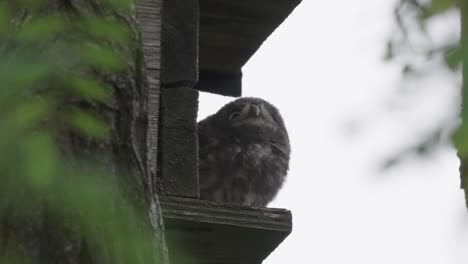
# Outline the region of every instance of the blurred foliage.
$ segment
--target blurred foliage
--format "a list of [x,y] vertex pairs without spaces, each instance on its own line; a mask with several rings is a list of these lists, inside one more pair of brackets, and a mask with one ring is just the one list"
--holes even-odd
[[[429,59],[439,56],[443,56],[445,65],[453,70],[458,70],[461,65],[461,60],[460,43],[458,38],[451,39],[447,39],[441,43],[437,43],[433,42],[428,31],[429,23],[434,19],[453,11],[459,12],[458,0],[399,0],[394,10],[394,16],[397,27],[396,31],[387,43],[386,59],[395,59],[402,56],[409,55],[413,55],[413,59],[418,56]],[[412,73],[414,68],[410,60],[403,68],[403,73]]]
[[[123,193],[111,183],[106,182],[106,171],[91,165],[85,170],[72,167],[57,143],[57,138],[63,128],[72,130],[84,137],[100,141],[108,141],[108,127],[95,113],[86,112],[70,105],[70,97],[92,104],[106,103],[112,96],[112,89],[98,78],[96,73],[118,72],[126,67],[124,55],[113,49],[109,49],[108,43],[128,45],[131,37],[128,25],[110,16],[104,17],[91,14],[84,16],[70,16],[48,8],[44,13],[44,6],[54,1],[28,0],[11,1],[0,1],[0,150],[2,157],[0,161],[0,219],[8,218],[12,208],[19,213],[14,217],[28,217],[32,212],[36,203],[41,200],[49,206],[48,210],[59,219],[63,216],[77,221],[73,224],[85,238],[93,243],[90,247],[95,249],[93,259],[99,259],[100,249],[106,248],[107,254],[118,257],[120,263],[149,263],[154,252],[150,230],[145,230],[136,223],[146,216],[146,212],[140,212],[133,206],[111,206],[113,201],[122,200]],[[0,263],[34,263],[35,259],[30,259],[15,248],[3,248],[0,257]],[[104,0],[107,7],[129,12],[134,4],[129,0]]]
[[[454,72],[461,74],[463,78],[461,107],[460,112],[461,124],[453,135],[452,140],[457,150],[461,163],[460,169],[461,179],[461,187],[465,189],[466,203],[468,209],[468,96],[468,67],[464,66],[468,61],[468,16],[468,4],[466,0],[398,0],[397,4],[394,10],[394,15],[398,31],[387,43],[386,59],[394,60],[399,58],[404,57],[403,67],[402,71],[404,75],[416,75],[423,76],[428,73],[425,68],[420,66],[436,58],[446,68]],[[448,37],[438,42],[433,42],[428,31],[431,22],[435,19],[443,17],[451,13],[460,17],[459,21],[460,29],[456,37]],[[434,140],[433,135],[441,134],[441,131],[448,128],[444,127],[434,132],[416,148],[416,152],[420,154],[419,149],[423,149],[429,152],[438,140]]]
[[[412,79],[429,77],[433,69],[445,68],[457,74],[461,72],[462,60],[462,50],[460,44],[460,31],[453,24],[453,18],[457,18],[460,12],[459,0],[397,0],[393,11],[395,27],[386,45],[385,59],[395,61],[401,65],[402,77]],[[383,165],[385,169],[400,163],[405,157],[413,155],[424,156],[429,154],[440,145],[441,141],[445,141],[447,133],[454,128],[450,124],[454,120],[444,120],[440,124],[436,124],[418,141],[404,148],[395,155],[388,158]],[[454,27],[447,30],[451,33],[440,36],[441,27],[434,29],[434,22],[442,21],[444,25],[449,25]],[[468,148],[468,144],[462,144],[458,136],[453,139],[459,149]]]

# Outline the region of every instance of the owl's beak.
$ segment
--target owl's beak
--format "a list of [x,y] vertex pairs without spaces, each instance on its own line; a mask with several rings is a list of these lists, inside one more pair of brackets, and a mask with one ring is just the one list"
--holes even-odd
[[256,117],[260,116],[261,111],[260,106],[253,104],[251,104],[250,107],[250,114],[251,114]]

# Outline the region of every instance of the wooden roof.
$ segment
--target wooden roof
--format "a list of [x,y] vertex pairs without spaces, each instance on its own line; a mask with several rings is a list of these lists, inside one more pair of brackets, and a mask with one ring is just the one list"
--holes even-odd
[[199,36],[199,81],[196,88],[202,91],[206,91],[224,95],[241,96],[241,68],[257,50],[266,39],[286,18],[302,0],[199,0],[200,15]]

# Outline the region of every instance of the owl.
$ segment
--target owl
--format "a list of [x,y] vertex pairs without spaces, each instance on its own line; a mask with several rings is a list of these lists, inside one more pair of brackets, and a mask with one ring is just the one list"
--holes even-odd
[[199,178],[201,199],[224,203],[233,203],[247,206],[264,207],[273,200],[283,184],[289,168],[290,150],[289,137],[282,118],[277,108],[263,99],[255,98],[240,98],[222,107],[217,113],[206,118],[198,123],[199,153]]

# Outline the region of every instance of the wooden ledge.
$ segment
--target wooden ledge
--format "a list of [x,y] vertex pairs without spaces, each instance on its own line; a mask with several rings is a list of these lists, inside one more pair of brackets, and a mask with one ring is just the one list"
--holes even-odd
[[207,201],[192,199],[166,196],[161,198],[161,203],[170,253],[171,263],[186,264],[259,264],[289,235],[292,229],[292,219],[291,212],[284,209],[262,208],[254,208],[228,204],[219,204]]

